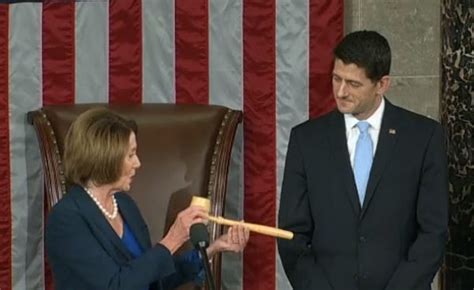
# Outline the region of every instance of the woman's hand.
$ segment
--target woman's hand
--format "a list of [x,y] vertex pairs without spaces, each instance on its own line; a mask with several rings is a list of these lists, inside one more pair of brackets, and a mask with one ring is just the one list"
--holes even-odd
[[170,228],[170,229],[164,238],[159,242],[164,246],[169,249],[172,254],[184,243],[189,239],[189,234],[191,226],[196,223],[203,223],[207,216],[205,209],[199,206],[190,206],[178,214],[176,219]]
[[233,226],[229,228],[227,233],[221,236],[212,243],[207,249],[207,254],[210,259],[214,254],[219,252],[226,251],[236,252],[237,253],[243,251],[248,241],[249,237],[249,230],[243,226],[237,225],[238,226]]

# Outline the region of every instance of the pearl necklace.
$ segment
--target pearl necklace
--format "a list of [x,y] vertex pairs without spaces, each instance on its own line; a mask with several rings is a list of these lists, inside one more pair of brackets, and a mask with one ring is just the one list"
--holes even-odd
[[83,187],[86,192],[92,199],[106,217],[110,219],[115,219],[117,216],[118,212],[118,208],[116,200],[114,195],[112,195],[113,208],[113,212],[111,213],[108,212],[102,205],[99,201],[91,192],[87,187]]

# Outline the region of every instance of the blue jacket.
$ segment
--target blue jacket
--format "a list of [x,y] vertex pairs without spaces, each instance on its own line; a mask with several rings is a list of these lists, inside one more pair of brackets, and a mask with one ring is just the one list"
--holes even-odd
[[201,267],[198,263],[194,263],[183,257],[174,257],[169,250],[160,244],[152,246],[148,229],[134,201],[126,193],[119,193],[115,194],[121,215],[127,223],[144,251],[142,255],[134,260],[121,240],[93,201],[81,187],[73,186],[68,192],[53,208],[48,216],[45,234],[45,239],[48,262],[51,266],[56,290],[113,290],[172,289],[186,282],[195,280]]

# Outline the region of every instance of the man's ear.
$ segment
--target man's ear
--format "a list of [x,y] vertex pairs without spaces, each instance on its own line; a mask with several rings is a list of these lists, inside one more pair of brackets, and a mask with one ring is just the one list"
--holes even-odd
[[390,86],[391,82],[391,80],[389,76],[387,75],[385,76],[383,76],[378,82],[378,88],[377,93],[382,96],[387,92]]

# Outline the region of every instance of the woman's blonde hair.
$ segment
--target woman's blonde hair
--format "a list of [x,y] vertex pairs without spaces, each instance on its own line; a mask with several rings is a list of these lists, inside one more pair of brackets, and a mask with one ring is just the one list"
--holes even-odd
[[123,162],[129,148],[129,140],[131,133],[137,131],[137,127],[135,121],[127,120],[115,113],[105,108],[100,107],[89,110],[83,113],[74,121],[69,129],[65,138],[63,163],[64,161],[65,175],[67,182],[84,186],[89,182],[93,182],[97,186],[113,183],[119,179],[122,173]]

